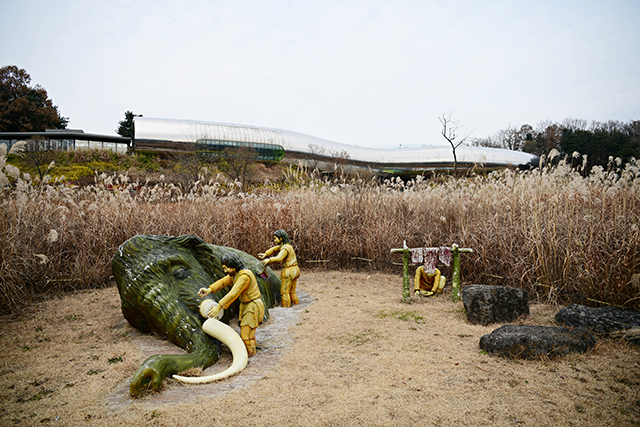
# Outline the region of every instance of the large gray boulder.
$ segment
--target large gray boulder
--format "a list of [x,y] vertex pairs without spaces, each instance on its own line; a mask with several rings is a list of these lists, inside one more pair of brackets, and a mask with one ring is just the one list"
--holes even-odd
[[512,322],[520,317],[529,315],[529,296],[528,291],[516,288],[501,286],[494,286],[473,284],[462,289],[462,299],[467,315],[469,322],[475,324],[487,325],[493,323],[503,323]]
[[584,329],[570,329],[559,327],[520,325],[509,324],[501,327],[488,334],[481,337],[480,342],[480,348],[488,353],[508,358],[516,358],[535,359],[541,357],[547,357],[552,358],[574,352],[582,353],[595,346],[596,338],[588,331]]
[[587,329],[595,333],[616,338],[623,338],[636,345],[640,345],[640,313],[629,311],[614,307],[609,307],[593,308],[575,304],[570,306],[563,308],[556,314],[555,318],[558,323],[571,327],[578,327]]

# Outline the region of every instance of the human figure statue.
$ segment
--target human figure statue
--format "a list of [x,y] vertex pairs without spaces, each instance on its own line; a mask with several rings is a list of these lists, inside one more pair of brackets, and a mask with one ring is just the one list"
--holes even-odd
[[[299,300],[296,292],[297,280],[300,276],[300,272],[295,253],[288,236],[284,230],[281,229],[274,232],[274,241],[276,245],[265,252],[258,254],[258,259],[262,260],[265,267],[273,263],[282,263],[281,282],[282,307],[289,307],[293,304],[298,304]],[[275,253],[278,253],[275,257],[268,258]]]
[[446,279],[436,267],[434,273],[427,273],[424,268],[424,266],[421,266],[416,270],[414,282],[414,287],[415,295],[420,297],[421,296],[429,297],[434,295],[437,293],[441,293],[445,285]]
[[222,270],[228,275],[211,284],[208,288],[201,288],[198,293],[201,298],[232,285],[232,289],[215,305],[207,313],[209,318],[215,318],[221,308],[226,309],[238,298],[240,302],[239,315],[241,331],[240,335],[246,347],[249,357],[256,354],[256,343],[255,336],[256,328],[262,323],[265,311],[260,292],[255,276],[250,270],[246,269],[241,259],[235,253],[227,253],[221,257]]

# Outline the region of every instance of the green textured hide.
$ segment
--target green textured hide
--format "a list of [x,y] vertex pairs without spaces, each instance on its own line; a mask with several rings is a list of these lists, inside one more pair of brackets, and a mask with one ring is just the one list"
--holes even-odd
[[[280,302],[280,278],[268,267],[261,278],[260,273],[264,268],[262,262],[247,253],[229,247],[210,245],[192,234],[176,237],[148,235],[138,235],[128,240],[121,245],[112,259],[112,268],[121,299],[123,315],[132,326],[144,332],[154,332],[165,337],[190,353],[183,355],[156,355],[149,358],[139,367],[132,380],[130,387],[131,395],[136,396],[146,387],[158,389],[166,377],[193,367],[206,368],[217,361],[220,344],[201,330],[201,326],[205,319],[199,315],[199,306],[203,299],[198,296],[198,290],[225,276],[220,263],[222,256],[228,252],[237,253],[247,268],[254,272],[259,285],[265,307],[265,318],[268,318],[268,309]],[[237,300],[225,313],[223,320],[228,323],[230,315],[237,313],[239,304]],[[231,289],[226,288],[208,297],[218,301]]]

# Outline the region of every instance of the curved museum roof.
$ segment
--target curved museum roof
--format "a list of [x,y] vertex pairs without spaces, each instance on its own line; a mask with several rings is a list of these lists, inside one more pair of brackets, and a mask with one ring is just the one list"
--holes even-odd
[[[332,153],[347,152],[351,161],[369,164],[405,166],[421,164],[440,164],[453,163],[452,147],[448,145],[407,148],[373,148],[344,144],[291,131],[253,126],[200,121],[135,117],[134,122],[135,135],[134,144],[138,141],[177,143],[194,143],[202,139],[208,140],[231,141],[280,145],[288,152],[309,155],[323,155],[330,157]],[[527,153],[509,150],[461,145],[456,149],[457,163],[482,163],[488,165],[515,166],[527,163],[536,157]]]

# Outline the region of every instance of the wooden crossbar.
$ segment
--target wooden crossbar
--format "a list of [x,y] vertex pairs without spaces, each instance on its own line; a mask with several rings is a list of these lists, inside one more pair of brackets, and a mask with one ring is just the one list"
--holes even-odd
[[[460,301],[460,253],[471,253],[474,251],[470,248],[459,248],[457,244],[453,244],[451,248],[452,254],[452,298],[454,302]],[[403,241],[403,248],[397,248],[391,249],[391,253],[403,253],[403,288],[402,301],[406,303],[410,302],[410,285],[409,264],[411,249],[406,246],[406,241]]]

